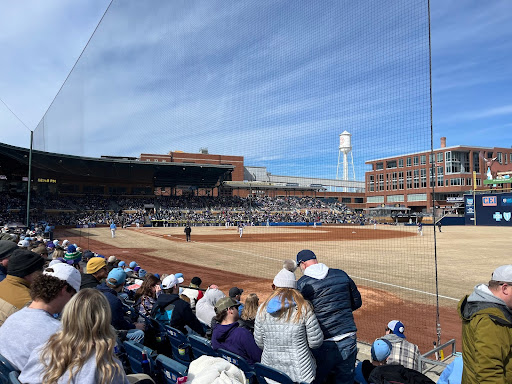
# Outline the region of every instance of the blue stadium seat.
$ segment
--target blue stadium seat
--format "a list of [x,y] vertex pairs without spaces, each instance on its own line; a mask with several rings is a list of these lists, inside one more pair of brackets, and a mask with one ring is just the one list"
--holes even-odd
[[11,371],[9,375],[9,383],[12,384],[22,384],[19,380],[18,378],[19,374],[17,371]]
[[155,354],[153,350],[139,343],[129,340],[123,341],[123,346],[126,352],[128,361],[129,362],[132,373],[143,373],[141,361],[142,353],[143,350],[146,350],[148,359],[150,363],[151,372],[155,372],[156,366],[154,356]]
[[211,342],[205,338],[199,336],[193,335],[188,335],[188,337],[194,358],[198,358],[203,355],[206,355],[216,357],[219,355],[211,346]]
[[176,329],[169,326],[164,326],[168,340],[171,345],[172,349],[172,355],[173,359],[184,365],[188,367],[191,361],[190,350],[190,345],[187,336],[180,331]]
[[159,375],[159,382],[165,384],[176,384],[178,377],[183,377],[187,375],[187,367],[184,365],[166,356],[162,355],[158,355],[156,359],[156,364]]
[[0,354],[0,384],[8,384],[10,379],[9,378],[9,374],[14,371],[17,372],[17,370],[5,357]]
[[254,368],[250,366],[246,360],[240,356],[224,349],[218,349],[217,351],[218,355],[239,368],[243,371],[245,375],[248,382],[250,383],[254,382],[256,377],[255,373]]
[[260,363],[256,363],[254,367],[258,383],[266,383],[265,378],[270,379],[278,383],[285,384],[295,384],[289,376],[282,372],[278,370],[265,365]]

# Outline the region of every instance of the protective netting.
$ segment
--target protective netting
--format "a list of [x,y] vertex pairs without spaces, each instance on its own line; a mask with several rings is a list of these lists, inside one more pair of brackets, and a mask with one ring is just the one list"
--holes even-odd
[[[413,341],[429,347],[436,338],[434,245],[432,228],[425,225],[423,237],[417,234],[416,222],[433,223],[427,213],[432,208],[426,193],[419,192],[407,202],[408,174],[416,164],[408,164],[407,158],[419,157],[418,188],[411,172],[411,189],[420,189],[430,181],[428,155],[425,163],[420,155],[407,155],[427,151],[431,148],[428,6],[426,1],[397,0],[392,2],[357,1],[286,2],[278,1],[155,1],[113,1],[79,60],[35,131],[33,148],[50,152],[96,157],[101,155],[138,156],[142,153],[164,154],[174,150],[196,153],[203,146],[211,153],[244,156],[245,165],[266,167],[272,174],[335,179],[337,167],[339,136],[346,129],[352,136],[352,152],[356,179],[362,182],[375,164],[367,161],[383,159],[382,180],[374,179],[373,189],[382,186],[382,194],[373,193],[369,201],[398,208],[408,203],[417,207],[418,215],[401,222],[389,212],[360,213],[366,226],[357,226],[342,235],[332,232],[332,237],[318,242],[312,237],[272,247],[272,233],[268,237],[268,243],[239,251],[252,252],[258,262],[247,273],[254,276],[272,278],[280,266],[278,260],[293,257],[300,248],[312,248],[323,263],[346,270],[361,288],[365,303],[357,318],[361,336],[368,341],[383,334],[387,321],[401,319],[410,330]],[[404,155],[402,165],[384,159]],[[370,188],[369,173],[365,185]]]

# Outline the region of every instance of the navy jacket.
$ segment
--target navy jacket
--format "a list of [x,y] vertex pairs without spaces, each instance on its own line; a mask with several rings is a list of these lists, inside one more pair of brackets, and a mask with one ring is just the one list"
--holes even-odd
[[200,322],[192,311],[190,304],[179,298],[178,294],[162,294],[158,297],[155,307],[164,308],[170,304],[174,304],[174,308],[172,311],[170,326],[179,330],[184,334],[188,333],[185,327],[186,324],[193,330],[202,336],[205,336],[205,330]]
[[305,299],[311,302],[316,316],[324,334],[324,339],[328,339],[343,334],[357,331],[352,312],[361,307],[362,303],[361,296],[353,280],[343,270],[329,268],[328,272],[325,278],[321,279],[316,279],[305,275],[300,278],[297,283],[298,290],[301,292]]
[[128,330],[136,328],[134,324],[125,319],[125,310],[121,301],[118,297],[116,291],[108,287],[105,282],[95,287],[104,294],[108,301],[110,305],[112,314],[112,320],[111,325],[117,330]]
[[256,345],[254,338],[250,331],[244,328],[240,328],[238,322],[227,325],[218,324],[213,330],[211,343],[214,350],[221,348],[236,354],[242,357],[251,365],[261,361],[262,350]]

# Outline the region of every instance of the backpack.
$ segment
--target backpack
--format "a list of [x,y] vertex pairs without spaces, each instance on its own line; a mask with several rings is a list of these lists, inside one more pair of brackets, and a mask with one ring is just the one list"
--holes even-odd
[[368,383],[373,384],[434,384],[436,383],[425,375],[415,370],[407,368],[401,365],[395,364],[391,364],[389,365],[377,366],[372,371],[368,379]]

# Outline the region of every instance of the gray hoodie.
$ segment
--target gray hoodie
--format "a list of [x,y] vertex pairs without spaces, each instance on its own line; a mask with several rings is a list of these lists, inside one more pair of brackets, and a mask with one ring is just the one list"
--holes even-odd
[[486,284],[480,284],[475,286],[474,290],[469,296],[467,300],[467,304],[462,308],[462,314],[464,318],[468,319],[477,312],[484,308],[493,307],[497,307],[501,309],[505,316],[510,321],[512,321],[512,313],[511,309],[507,307],[506,303],[501,299],[493,294],[490,290]]

